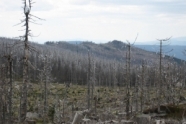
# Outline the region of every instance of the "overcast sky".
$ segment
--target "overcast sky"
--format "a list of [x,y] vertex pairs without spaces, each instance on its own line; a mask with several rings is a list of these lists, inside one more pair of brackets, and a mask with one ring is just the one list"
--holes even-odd
[[[98,43],[103,42],[107,42],[115,39],[123,41],[129,40],[133,42],[137,34],[139,34],[137,41],[142,42],[153,41],[157,39],[166,38],[171,36],[175,37],[179,37],[186,36],[186,0],[33,0],[36,2],[33,6],[31,13],[32,14],[41,18],[45,19],[45,21],[38,20],[37,23],[42,25],[30,25],[33,35],[38,36],[33,38],[30,40],[42,43],[48,41],[76,40],[86,40],[96,42]],[[16,37],[24,34],[24,31],[17,31],[23,29],[22,25],[13,26],[20,22],[24,15],[22,9],[22,0],[0,0],[0,36],[12,37]]]

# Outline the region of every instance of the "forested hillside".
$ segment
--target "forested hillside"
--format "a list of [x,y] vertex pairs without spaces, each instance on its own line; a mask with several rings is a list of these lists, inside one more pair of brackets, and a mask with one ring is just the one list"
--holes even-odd
[[[46,42],[45,44],[41,44],[31,43],[34,50],[30,56],[30,63],[31,65],[29,69],[30,73],[30,78],[32,82],[38,82],[39,78],[38,76],[44,64],[43,59],[46,56],[48,59],[49,65],[51,69],[51,75],[54,82],[64,83],[65,82],[77,84],[86,84],[87,80],[87,75],[88,69],[89,59],[91,59],[91,63],[94,67],[96,81],[98,81],[100,85],[114,85],[114,80],[118,84],[124,84],[123,79],[124,81],[124,75],[126,62],[127,44],[120,41],[114,41],[103,44],[97,44],[90,42],[84,42],[80,44],[74,45],[76,44],[70,44],[66,42]],[[134,73],[134,78],[137,72],[137,68],[144,63],[151,71],[157,69],[159,61],[159,55],[153,52],[149,52],[132,46],[131,51],[131,60],[132,70],[130,71]],[[13,63],[13,69],[15,73],[15,79],[20,80],[22,77],[22,57],[23,55],[22,50],[23,48],[21,44],[18,40],[6,38],[0,38],[1,50],[1,55],[8,55],[10,50],[12,50],[8,47],[16,43],[15,48],[12,48],[13,52],[12,51]],[[177,65],[181,65],[181,60],[167,56],[163,57],[163,62],[166,67],[168,63],[174,63]],[[1,59],[1,64],[6,61],[6,58]]]

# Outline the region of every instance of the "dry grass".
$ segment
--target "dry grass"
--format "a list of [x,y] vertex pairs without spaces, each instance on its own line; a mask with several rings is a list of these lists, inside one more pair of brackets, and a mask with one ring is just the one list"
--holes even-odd
[[[52,83],[48,86],[49,93],[48,91],[48,120],[51,121],[55,121],[58,115],[54,113],[62,114],[61,115],[61,119],[66,122],[72,122],[72,120],[76,111],[86,110],[87,106],[87,86],[73,85],[72,85],[68,88],[66,88],[64,84],[60,84]],[[99,87],[95,87],[94,92],[93,100],[91,101],[92,109],[92,114],[89,116],[94,116],[98,117],[103,120],[110,119],[120,119],[120,117],[119,113],[124,113],[125,111],[125,93],[126,91],[124,87],[120,88]],[[28,92],[28,112],[33,112],[42,113],[43,105],[43,98],[41,85],[36,83],[31,85]],[[168,118],[178,119],[181,120],[182,118],[183,113],[186,107],[185,103],[184,105],[174,106],[168,106],[171,112],[167,115],[167,119]],[[14,86],[13,91],[14,92],[13,101],[14,112],[13,115],[15,119],[18,118],[19,108],[20,92],[19,87],[20,83],[17,82]],[[153,104],[156,104],[156,101],[151,100],[156,97],[155,91],[157,89],[153,88],[148,92],[150,97],[148,101],[144,102],[144,109],[149,109],[153,107],[152,103]],[[131,108],[133,112],[135,109],[135,96],[134,89],[131,89],[130,93],[131,97],[130,101],[132,104]],[[140,110],[140,94],[139,92],[138,103],[138,110]],[[37,120],[38,124],[43,121],[42,115],[41,118]],[[186,95],[186,90],[185,92],[184,90],[182,95]],[[139,111],[138,112],[134,112],[133,114],[137,113],[141,113]]]

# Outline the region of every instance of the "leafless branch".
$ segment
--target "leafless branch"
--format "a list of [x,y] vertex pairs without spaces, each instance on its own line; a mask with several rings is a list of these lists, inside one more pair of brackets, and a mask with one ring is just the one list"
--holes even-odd
[[171,39],[172,37],[171,35],[171,37],[163,39],[156,39],[159,41],[167,41]]
[[37,19],[45,21],[45,19],[40,18],[31,14],[29,15],[36,18],[37,18]]

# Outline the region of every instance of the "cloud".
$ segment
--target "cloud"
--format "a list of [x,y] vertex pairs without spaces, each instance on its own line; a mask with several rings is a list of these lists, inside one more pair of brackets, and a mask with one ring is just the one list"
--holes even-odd
[[86,0],[68,0],[70,4],[77,5],[86,5],[90,3],[92,1]]
[[[33,6],[32,10],[32,14],[42,18],[46,19],[46,21],[41,21],[42,26],[36,25],[32,25],[30,26],[35,35],[42,33],[38,38],[33,38],[36,40],[44,39],[48,40],[63,39],[74,39],[78,38],[81,39],[94,40],[98,39],[106,41],[115,39],[124,40],[133,40],[137,33],[139,33],[139,40],[143,41],[165,36],[166,37],[170,35],[181,36],[185,35],[186,29],[186,0],[119,0],[40,0],[36,1],[36,2]],[[4,30],[0,30],[0,36],[9,34],[11,36],[15,36],[20,34],[20,32],[16,32],[21,28],[19,27],[11,27],[19,22],[23,15],[22,8],[22,0],[16,0],[10,1],[4,0],[0,0],[0,23],[4,26],[0,27]]]

